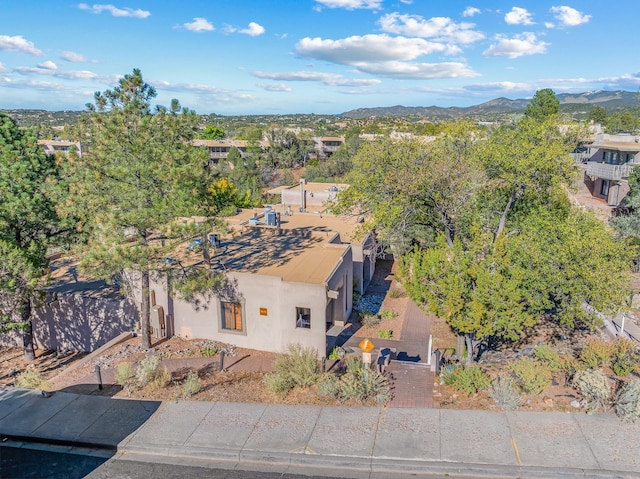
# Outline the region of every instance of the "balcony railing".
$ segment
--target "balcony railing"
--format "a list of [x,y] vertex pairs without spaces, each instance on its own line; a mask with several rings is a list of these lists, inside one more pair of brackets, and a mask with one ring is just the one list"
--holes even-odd
[[615,165],[593,161],[588,161],[587,166],[586,173],[588,176],[600,178],[608,180],[618,180],[627,179],[635,164]]

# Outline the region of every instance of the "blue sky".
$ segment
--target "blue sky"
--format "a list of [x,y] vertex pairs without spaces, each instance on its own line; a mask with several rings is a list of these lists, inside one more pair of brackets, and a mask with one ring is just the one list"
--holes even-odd
[[119,0],[114,3],[78,3],[54,0],[0,0],[0,108],[22,108],[82,110],[95,93],[113,87],[121,76],[139,67],[145,80],[158,90],[157,104],[168,105],[172,97],[201,114],[215,113],[226,115],[307,113],[336,114],[356,108],[399,105],[410,106],[469,106],[498,97],[529,98],[540,88],[552,88],[556,93],[622,89],[636,92],[640,85],[637,26],[640,22],[640,11],[635,0],[528,0],[524,1],[390,0]]

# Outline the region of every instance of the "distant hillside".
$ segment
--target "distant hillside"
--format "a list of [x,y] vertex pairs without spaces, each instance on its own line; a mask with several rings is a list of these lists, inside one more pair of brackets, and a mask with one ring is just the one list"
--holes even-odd
[[[513,100],[502,97],[481,104],[468,107],[452,107],[446,108],[434,106],[426,107],[408,107],[400,106],[354,109],[341,114],[342,118],[361,119],[375,117],[403,117],[418,116],[436,118],[453,118],[466,117],[485,118],[500,115],[522,113],[530,101],[526,99],[519,99]],[[574,94],[557,94],[561,110],[570,113],[581,112],[585,113],[597,105],[609,110],[624,108],[632,108],[640,106],[640,101],[636,92],[620,91],[599,91]]]

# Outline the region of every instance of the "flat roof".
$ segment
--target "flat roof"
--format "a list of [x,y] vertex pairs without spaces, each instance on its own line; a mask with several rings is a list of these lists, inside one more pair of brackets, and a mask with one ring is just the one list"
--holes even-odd
[[[327,191],[331,191],[342,190],[347,188],[351,185],[344,183],[335,183],[313,182],[304,182],[304,190],[312,192]],[[300,183],[293,185],[288,185],[276,187],[269,190],[268,189],[268,193],[273,194],[280,194],[286,190],[300,190]]]
[[103,280],[82,272],[78,268],[79,262],[77,259],[65,257],[50,260],[50,273],[49,278],[50,282],[43,289],[50,293],[68,294],[81,293],[85,296],[100,298],[121,299],[122,295],[118,286],[110,284]]
[[594,143],[589,145],[590,148],[596,148],[609,149],[628,152],[640,152],[640,144],[634,142],[628,141],[630,142],[604,142]]

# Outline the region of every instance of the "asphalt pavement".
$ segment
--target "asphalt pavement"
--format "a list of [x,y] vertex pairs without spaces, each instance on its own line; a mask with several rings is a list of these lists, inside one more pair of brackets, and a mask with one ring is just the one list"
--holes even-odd
[[180,465],[228,470],[255,470],[282,475],[381,478],[401,477],[640,478],[640,423],[630,424],[622,422],[613,414],[506,412],[434,409],[297,406],[188,401],[153,402],[78,395],[60,392],[44,398],[38,391],[5,388],[0,391],[0,436],[8,445],[46,444],[74,449],[90,447],[115,456],[103,468],[115,461],[129,461],[132,470],[137,463]]

